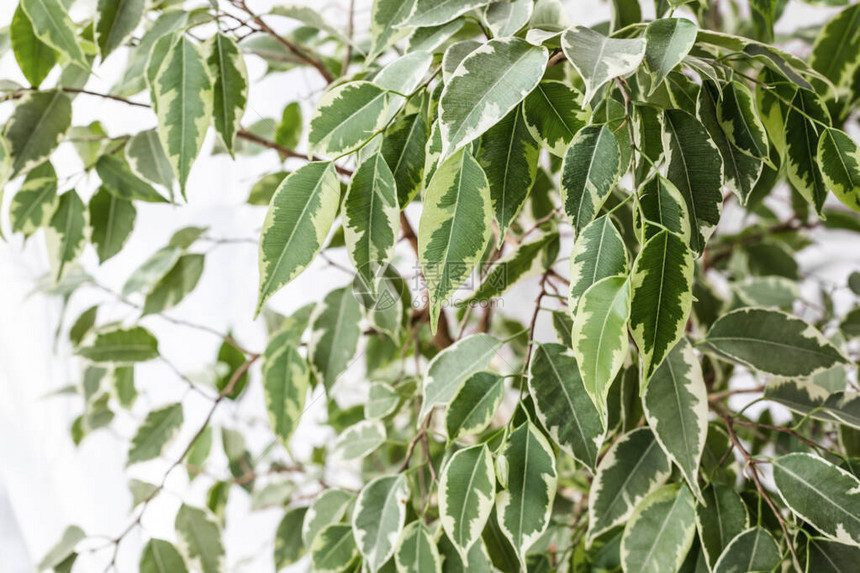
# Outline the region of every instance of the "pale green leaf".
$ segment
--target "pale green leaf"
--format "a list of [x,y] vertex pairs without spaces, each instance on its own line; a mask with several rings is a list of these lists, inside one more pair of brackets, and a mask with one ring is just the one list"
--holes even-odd
[[394,43],[408,35],[410,28],[400,26],[408,18],[414,7],[415,0],[374,0],[371,10],[370,22],[371,42],[367,60],[372,61]]
[[42,82],[53,68],[57,60],[57,54],[50,46],[40,40],[34,30],[29,18],[20,5],[17,6],[9,28],[11,46],[19,66],[25,77],[32,87],[38,88]]
[[180,303],[197,285],[204,269],[205,258],[204,254],[187,254],[180,257],[173,266],[152,288],[146,297],[142,313],[143,315],[160,313]]
[[378,420],[364,420],[349,427],[340,434],[334,445],[333,451],[343,460],[353,460],[365,458],[382,445],[386,439],[386,432],[384,424]]
[[481,371],[474,374],[465,380],[451,401],[446,411],[445,421],[449,441],[454,441],[465,435],[480,433],[488,427],[501,404],[504,396],[504,378],[494,373]]
[[365,417],[369,419],[382,419],[395,412],[400,403],[400,395],[392,386],[384,382],[373,382],[370,387],[368,398],[364,405],[364,409]]
[[403,24],[404,26],[425,27],[443,24],[475,8],[488,4],[491,0],[415,0],[413,9],[409,16]]
[[411,523],[404,530],[395,554],[395,562],[398,573],[421,573],[427,571],[441,571],[442,559],[436,546],[432,533],[424,523],[419,520]]
[[[362,490],[358,497],[352,519],[352,528],[357,546],[362,555],[369,570],[374,573],[393,555],[403,529],[406,515],[406,503],[409,496],[409,490],[405,477],[401,474],[396,476],[382,476],[371,481]],[[321,533],[315,541],[320,541]]]
[[565,55],[582,78],[586,86],[585,101],[589,102],[599,89],[613,78],[625,76],[635,71],[642,62],[646,49],[646,41],[642,38],[625,39],[609,38],[592,29],[581,26],[574,26],[565,31],[561,38],[561,45]]
[[439,541],[438,546],[440,554],[443,558],[443,573],[492,573],[493,571],[486,546],[482,540],[473,544],[464,558],[456,547],[446,535],[442,535]]
[[441,471],[439,486],[439,509],[441,525],[447,536],[463,555],[467,554],[469,549],[480,537],[485,525],[493,510],[495,495],[495,474],[492,457],[486,445],[477,445],[456,452]]
[[307,392],[310,385],[309,371],[305,362],[292,345],[285,345],[276,350],[273,354],[264,356],[263,371],[263,386],[267,411],[272,430],[287,448],[291,437],[298,424],[303,411]]
[[665,78],[677,65],[681,63],[694,45],[698,28],[694,22],[681,18],[663,18],[654,21],[647,26],[645,33],[645,39],[647,44],[644,58],[645,64],[650,72],[651,82],[650,93],[654,92]]
[[301,533],[305,518],[309,509],[305,507],[295,507],[287,510],[281,520],[275,533],[274,548],[274,557],[275,569],[278,571],[297,562],[312,545],[303,543],[303,539]]
[[318,573],[344,573],[350,570],[354,563],[358,559],[359,554],[352,528],[346,524],[332,524],[323,529],[316,537],[310,546],[311,560],[314,571]]
[[591,125],[579,131],[567,149],[562,167],[561,194],[562,204],[566,215],[577,235],[594,219],[616,183],[620,174],[620,155],[618,141],[610,128],[606,125]]
[[48,224],[58,203],[57,190],[58,185],[56,172],[50,162],[46,162],[31,170],[27,175],[22,185],[12,198],[9,215],[12,231],[16,233],[22,233],[27,237]]
[[442,62],[442,77],[443,83],[448,83],[459,65],[466,57],[482,45],[482,43],[476,40],[464,40],[452,44],[448,46],[443,55]]
[[[414,92],[430,69],[433,59],[431,53],[420,51],[409,53],[394,60],[381,69],[373,80],[374,84],[384,89],[408,96]],[[404,101],[402,97],[398,96],[392,99],[398,103],[397,108]]]
[[485,7],[483,13],[484,22],[494,37],[512,36],[528,23],[532,15],[534,8],[534,0],[512,0],[503,2],[494,2]]
[[153,459],[163,454],[165,449],[175,438],[183,422],[183,409],[181,403],[174,403],[149,413],[131,441],[130,448],[128,454],[127,465],[133,464]]
[[183,504],[178,511],[175,522],[175,526],[183,552],[190,561],[198,565],[202,573],[222,573],[224,564],[224,548],[221,541],[221,531],[215,518],[209,512]]
[[143,327],[136,327],[128,329],[119,328],[98,333],[92,344],[78,349],[78,354],[93,362],[131,363],[151,360],[159,356],[157,339]]
[[126,159],[132,171],[138,176],[151,182],[162,186],[172,191],[174,179],[172,168],[159,139],[157,130],[147,130],[135,134],[130,140],[125,149]]
[[665,486],[651,493],[638,504],[625,526],[621,544],[621,559],[625,571],[634,571],[660,573],[664,571],[678,571],[690,548],[695,537],[695,501],[689,490],[683,485],[674,484]]
[[330,396],[335,382],[346,369],[355,353],[361,333],[359,326],[361,311],[358,301],[351,288],[341,288],[330,292],[315,310],[311,320],[311,338],[309,342],[309,359],[314,371]]
[[57,567],[71,555],[79,542],[86,538],[86,534],[79,526],[73,525],[65,529],[59,541],[53,545],[39,563],[37,567],[37,571],[43,571]]
[[142,552],[139,567],[139,573],[187,573],[187,569],[184,561],[181,555],[173,545],[167,541],[153,538],[147,543]]
[[62,278],[67,264],[75,260],[81,253],[86,243],[85,237],[86,223],[86,207],[75,190],[70,190],[60,196],[57,206],[48,224],[52,235],[57,239],[52,249],[52,257],[56,270],[54,274],[56,283]]
[[96,170],[103,185],[107,190],[121,198],[129,201],[138,200],[149,202],[167,202],[164,198],[150,185],[135,175],[127,163],[119,155],[101,155],[96,164]]
[[339,523],[354,500],[356,496],[341,489],[326,489],[317,496],[307,510],[301,528],[302,540],[305,546],[311,546],[319,533],[327,526],[335,523]]
[[122,289],[122,295],[126,297],[139,292],[148,294],[152,289],[174,266],[183,253],[183,249],[169,245],[157,251],[152,255],[130,275]]

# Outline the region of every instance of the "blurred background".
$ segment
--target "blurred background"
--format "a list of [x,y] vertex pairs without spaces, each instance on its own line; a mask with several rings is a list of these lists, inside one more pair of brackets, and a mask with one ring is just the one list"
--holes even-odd
[[[132,413],[118,420],[114,430],[94,432],[76,448],[68,430],[81,411],[80,398],[48,395],[80,380],[81,369],[66,341],[55,336],[93,302],[115,300],[95,287],[74,296],[64,313],[61,299],[33,292],[50,267],[41,232],[26,242],[7,233],[8,240],[0,243],[0,573],[29,573],[70,523],[80,525],[88,534],[108,536],[87,545],[96,549],[128,526],[131,497],[126,483],[130,476],[156,482],[206,414],[208,402],[190,395],[185,400],[186,427],[165,458],[124,469],[128,440],[149,407],[180,398],[186,390],[173,368],[193,376],[215,360],[221,339],[153,316],[141,322],[156,334],[166,359],[137,366],[138,387],[146,389]],[[266,344],[262,320],[252,321],[258,282],[256,241],[266,208],[245,205],[250,188],[263,174],[278,170],[278,158],[273,150],[231,161],[227,155],[209,155],[215,140],[212,129],[188,182],[188,204],[174,207],[139,203],[136,228],[121,253],[100,267],[94,252],[88,249],[79,263],[99,284],[118,292],[130,273],[178,229],[190,225],[208,226],[207,237],[230,240],[202,244],[207,254],[205,273],[193,294],[166,314],[231,333],[245,346],[257,352]],[[228,571],[272,572],[273,537],[282,510],[252,511],[249,495],[230,496],[225,534]],[[279,116],[290,101],[299,101],[307,119],[323,86],[312,72],[301,69],[265,77],[265,65],[255,57],[246,58],[252,87],[244,125]],[[73,102],[73,126],[99,121],[111,137],[155,127],[153,111],[81,94]],[[831,233],[827,242],[802,252],[801,270],[841,285],[860,260],[856,239]],[[351,277],[320,261],[271,299],[271,308],[287,313],[347,283]],[[200,501],[207,485],[199,480],[190,486],[184,472],[176,471],[142,523],[146,534],[173,537],[173,517],[181,499]],[[245,437],[252,452],[268,443],[263,399],[259,384],[251,383],[243,401],[218,411],[219,423],[249,428]],[[72,182],[85,199],[96,189],[97,177],[87,175],[70,144],[63,144],[53,158],[60,181]],[[325,415],[324,400],[317,400],[305,415],[293,442],[297,458],[308,454],[313,447],[335,437],[319,430],[315,422]],[[776,30],[784,33],[824,20],[833,10],[792,1]],[[126,49],[120,49],[99,67],[86,88],[104,94],[124,71]],[[571,0],[566,3],[571,21],[588,25],[609,18],[608,4],[598,0]],[[525,320],[530,313],[533,295],[525,284],[504,296],[504,312]],[[335,25],[345,28],[349,0],[307,2]],[[136,571],[141,538],[139,529],[124,543],[117,566],[120,571]],[[104,553],[82,554],[75,570],[101,572],[110,556]],[[10,51],[0,59],[0,78],[26,83]],[[356,34],[366,33],[371,0],[356,0]],[[137,311],[114,301],[99,320],[133,318]],[[79,21],[94,13],[96,0],[77,0],[70,13]],[[8,26],[18,2],[0,1],[0,28]],[[728,208],[720,229],[734,229],[743,224],[738,212]],[[340,386],[344,401],[350,401],[350,379],[360,378],[362,372],[350,372]],[[247,1],[258,14],[281,2],[269,0]],[[538,338],[554,338],[545,316],[539,325]],[[0,124],[12,111],[12,103],[0,103]],[[4,214],[18,182],[6,188]],[[329,468],[349,480],[349,468]],[[408,216],[417,224],[418,214],[411,207]],[[403,275],[411,279],[409,262]],[[648,14],[651,2],[642,0]]]

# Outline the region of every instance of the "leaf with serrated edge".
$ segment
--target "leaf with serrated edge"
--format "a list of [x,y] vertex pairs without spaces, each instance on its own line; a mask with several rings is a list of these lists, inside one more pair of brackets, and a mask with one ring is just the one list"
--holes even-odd
[[395,476],[382,476],[371,481],[362,490],[358,497],[352,519],[352,527],[356,543],[370,571],[374,573],[393,555],[402,532],[406,515],[406,505],[409,495],[409,491],[405,476],[401,475]]
[[486,523],[492,512],[495,495],[495,474],[492,457],[486,445],[477,445],[456,452],[442,470],[439,485],[439,510],[441,524],[447,535],[464,557],[470,547],[480,537]]

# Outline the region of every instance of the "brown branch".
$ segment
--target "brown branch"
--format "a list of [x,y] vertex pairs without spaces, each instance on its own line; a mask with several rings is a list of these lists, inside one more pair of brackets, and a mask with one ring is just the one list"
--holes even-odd
[[[309,156],[278,144],[275,142],[257,135],[241,127],[237,132],[236,135],[241,138],[279,152],[283,157],[300,159],[306,161],[325,161],[325,159],[315,156]],[[338,173],[345,176],[351,176],[353,171],[335,164],[335,167]]]

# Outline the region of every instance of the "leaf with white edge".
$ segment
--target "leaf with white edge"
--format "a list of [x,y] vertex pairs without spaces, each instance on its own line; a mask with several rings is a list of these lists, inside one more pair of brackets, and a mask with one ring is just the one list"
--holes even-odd
[[349,571],[360,555],[356,543],[356,538],[351,527],[347,524],[331,524],[319,532],[309,547],[313,571],[320,573],[343,573]]
[[151,291],[147,294],[143,308],[142,315],[153,314],[158,314],[180,303],[197,285],[204,269],[205,258],[204,254],[186,254],[179,258],[171,269],[153,286]]
[[749,517],[745,502],[732,487],[713,482],[710,487],[701,492],[707,505],[697,504],[696,509],[696,523],[704,554],[709,565],[713,567],[725,549],[734,538],[746,530],[749,526]]
[[707,390],[700,363],[688,340],[682,338],[667,355],[656,369],[642,393],[642,401],[646,419],[656,438],[668,456],[682,471],[689,487],[698,499],[703,500],[697,478],[699,464],[706,440],[708,417]]
[[122,295],[126,297],[139,292],[148,294],[152,289],[173,267],[183,253],[182,249],[169,245],[157,251],[152,255],[130,275],[122,289]]
[[388,117],[389,94],[387,90],[372,83],[364,81],[357,81],[341,84],[326,92],[321,99],[314,113],[310,118],[308,139],[311,152],[316,155],[335,157],[351,152],[366,142],[372,135],[383,127]]
[[627,330],[627,322],[630,315],[630,285],[626,276],[613,276],[600,280],[587,289],[578,302],[572,332],[573,350],[585,390],[596,408],[604,425],[606,421],[606,401],[610,386],[623,365],[629,346]]
[[14,177],[41,163],[52,154],[62,140],[71,125],[71,99],[61,91],[28,92],[17,104],[13,113],[5,125],[3,134],[8,144],[8,151],[11,158],[11,171],[8,178]]
[[442,64],[442,77],[443,83],[447,83],[453,75],[462,60],[482,45],[482,43],[476,40],[463,40],[452,44],[448,46],[443,55]]
[[761,527],[757,526],[740,533],[728,544],[713,567],[714,573],[736,573],[750,571],[772,571],[778,568],[782,560],[781,550],[770,532]]
[[214,79],[213,92],[213,114],[215,130],[220,134],[227,149],[232,154],[235,135],[239,128],[248,98],[248,78],[243,55],[236,41],[224,34],[219,32],[212,37],[207,46],[209,51],[207,61],[211,75]]
[[142,551],[139,567],[139,573],[187,573],[187,568],[183,558],[176,548],[170,542],[159,539],[151,538]]
[[815,455],[802,453],[792,453],[773,460],[774,483],[782,499],[792,512],[829,538],[841,543],[860,546],[860,480],[850,473]]
[[589,287],[604,278],[627,274],[628,260],[627,250],[620,233],[611,219],[611,216],[607,214],[596,219],[587,225],[579,235],[574,243],[570,258],[570,289],[567,307],[575,314],[579,299]]
[[731,82],[722,88],[722,95],[717,105],[717,115],[719,123],[730,142],[738,149],[751,157],[768,161],[769,144],[764,126],[756,111],[752,94],[746,86],[737,82]]
[[458,392],[465,381],[477,372],[487,367],[491,360],[502,347],[503,342],[487,334],[479,333],[461,339],[435,356],[428,366],[428,370],[423,382],[423,400],[418,418],[421,422],[434,406],[447,404]]
[[844,132],[833,128],[823,129],[818,145],[816,158],[824,183],[844,205],[855,211],[860,211],[860,148],[854,140]]
[[371,481],[362,490],[358,497],[352,519],[352,528],[356,543],[370,571],[374,573],[393,555],[402,532],[406,515],[406,505],[409,495],[409,488],[405,477],[401,474],[396,476],[382,476]]
[[451,401],[446,411],[445,422],[449,441],[454,441],[465,435],[478,434],[488,427],[503,400],[505,387],[503,377],[491,372],[482,371],[474,374],[465,380]]
[[428,187],[440,165],[442,146],[442,139],[440,127],[440,120],[437,118],[432,124],[430,130],[425,146],[425,159],[423,177],[423,181],[424,187]]
[[667,171],[666,176],[680,191],[687,205],[691,225],[690,248],[697,254],[702,253],[707,240],[713,232],[720,219],[723,198],[721,192],[722,182],[723,162],[716,147],[703,125],[693,116],[683,110],[666,110],[662,117],[663,144],[667,159]]
[[340,182],[332,163],[314,162],[301,167],[289,175],[280,185],[273,196],[262,228],[260,242],[260,282],[259,297],[256,313],[258,315],[264,303],[277,291],[292,280],[306,268],[322,248],[337,215],[340,199]]
[[310,384],[310,375],[306,362],[292,345],[284,345],[274,351],[271,355],[267,352],[264,356],[263,369],[263,387],[267,412],[272,430],[281,442],[288,447],[292,435],[299,423]]
[[164,198],[149,184],[136,176],[126,162],[119,155],[101,155],[96,164],[96,170],[103,185],[107,190],[121,198],[129,201],[136,200],[151,202],[167,202]]
[[552,319],[553,329],[559,342],[568,348],[572,348],[572,335],[573,321],[569,313],[565,311],[552,311]]
[[468,150],[464,149],[444,162],[434,176],[426,192],[418,230],[418,247],[419,257],[430,300],[430,329],[435,333],[440,312],[447,300],[470,275],[479,261],[491,238],[492,211],[489,184],[484,171]]
[[274,558],[275,568],[278,572],[283,568],[296,563],[312,545],[303,543],[303,539],[301,533],[305,518],[309,510],[307,507],[294,507],[286,511],[277,528],[274,541]]
[[183,422],[183,409],[181,403],[174,403],[149,413],[131,441],[127,462],[127,466],[140,462],[151,460],[163,454],[165,449],[177,435]]
[[695,538],[695,501],[689,490],[684,485],[672,484],[653,491],[638,504],[626,524],[621,543],[621,559],[625,571],[635,571],[659,573],[666,571],[677,571],[683,562]]
[[759,371],[777,376],[796,377],[805,377],[847,361],[840,351],[816,329],[801,319],[776,310],[751,307],[736,310],[720,317],[713,325],[702,343],[704,347],[731,361],[739,363]]
[[384,269],[392,259],[399,228],[399,210],[395,178],[380,152],[376,153],[362,163],[355,172],[343,202],[343,222],[344,234],[348,255],[364,284],[368,286],[371,294],[376,293],[378,284],[380,271]]
[[423,27],[435,26],[446,23],[475,8],[488,4],[492,0],[415,0],[412,12],[402,25],[406,26]]
[[662,230],[667,230],[688,241],[691,234],[690,220],[686,202],[680,192],[674,184],[657,172],[643,184],[638,192],[639,209],[635,214],[638,218],[635,225],[640,229],[642,241],[646,242]]
[[493,510],[495,495],[495,472],[491,454],[485,443],[458,451],[453,455],[442,470],[439,483],[439,510],[442,527],[453,544],[457,547],[462,555],[466,555],[469,549],[479,538]]
[[59,541],[53,545],[37,566],[39,572],[55,568],[66,560],[69,556],[73,554],[78,543],[87,537],[85,532],[78,526],[72,525],[65,529]]
[[442,157],[453,155],[459,148],[480,136],[501,120],[525,98],[539,83],[548,59],[546,48],[534,46],[519,38],[511,37],[491,40],[467,56],[460,64],[443,89],[439,105]]
[[19,189],[12,198],[9,215],[11,225],[13,233],[22,233],[27,237],[48,224],[56,208],[58,201],[57,192],[58,184],[56,172],[50,162],[45,162],[30,171]]
[[518,106],[484,134],[481,149],[477,158],[487,177],[494,215],[499,227],[499,245],[503,242],[508,228],[520,212],[536,179],[540,148],[527,128]]
[[618,179],[620,170],[620,153],[617,139],[607,125],[591,125],[579,131],[567,149],[562,167],[561,198],[564,210],[577,236],[592,221],[611,192]]
[[485,7],[483,13],[483,20],[494,37],[512,36],[528,24],[534,9],[534,2],[530,0],[512,0],[504,2],[494,2]]
[[142,0],[99,0],[96,22],[94,27],[95,39],[103,60],[124,42],[127,37],[136,29],[142,18],[146,2]]
[[408,18],[414,7],[415,0],[374,0],[371,10],[370,20],[371,42],[367,59],[369,63],[398,40],[404,38],[411,30],[407,27],[399,27]]
[[219,573],[223,570],[224,556],[224,548],[221,541],[221,530],[215,517],[207,511],[183,504],[178,511],[175,522],[175,527],[179,537],[180,545],[189,561],[199,566],[202,573]]
[[693,256],[681,238],[665,230],[653,236],[643,247],[635,261],[631,277],[630,326],[631,335],[639,349],[642,363],[643,387],[669,352],[682,336],[692,307],[692,289],[694,270]]
[[[418,87],[429,70],[433,60],[433,55],[427,52],[420,51],[409,53],[394,60],[381,69],[372,82],[381,88],[407,96],[413,93]],[[398,96],[397,101],[402,102],[403,98]]]
[[810,537],[806,549],[806,571],[810,573],[849,573],[855,569],[860,558],[860,548],[835,542],[819,537]]
[[443,558],[443,567],[442,571],[445,573],[491,573],[494,571],[492,567],[485,543],[481,540],[473,544],[465,557],[461,555],[459,550],[444,533],[439,540],[438,547],[440,554]]
[[402,210],[413,199],[421,188],[425,161],[425,148],[428,137],[427,127],[421,114],[412,114],[399,119],[392,126],[385,134],[380,151],[393,175],[396,185],[398,204]]
[[548,527],[557,485],[556,463],[552,448],[543,435],[530,421],[510,433],[501,453],[509,464],[507,488],[496,494],[496,511],[501,531],[514,547],[524,568],[526,552]]
[[76,26],[72,21],[63,2],[59,0],[21,0],[20,5],[26,13],[31,22],[36,36],[43,42],[64,55],[74,64],[85,70],[89,70],[87,59],[75,35]]
[[794,186],[804,199],[815,207],[816,211],[820,214],[827,196],[827,188],[818,164],[817,155],[823,124],[829,125],[830,121],[829,114],[821,99],[813,93],[802,89],[798,89],[787,112],[784,125],[786,136],[785,163],[786,174],[790,183]]
[[57,239],[51,249],[52,258],[56,271],[54,275],[56,283],[62,278],[67,264],[75,260],[81,253],[86,243],[85,233],[87,222],[86,207],[77,192],[73,189],[61,195],[56,208],[48,224],[51,235]]
[[797,283],[793,280],[778,276],[768,276],[764,277],[752,277],[741,283],[733,284],[733,290],[746,306],[755,306],[785,308],[790,308],[792,304],[799,296]]
[[609,38],[598,32],[583,26],[574,26],[565,31],[561,38],[561,46],[565,55],[582,78],[586,86],[585,101],[589,102],[599,89],[613,78],[625,76],[635,71],[642,62],[646,51],[646,40],[642,38],[626,39]]
[[[697,102],[697,116],[716,146],[723,161],[725,185],[745,204],[753,190],[756,183],[760,177],[763,169],[763,162],[745,153],[732,144],[720,123],[718,112],[720,101],[719,87],[712,81],[705,81],[699,91]],[[780,130],[782,125],[780,121]]]
[[131,363],[151,360],[159,356],[157,340],[150,332],[141,327],[134,327],[130,329],[115,329],[99,333],[91,345],[79,348],[76,353],[93,362]]
[[369,419],[382,419],[394,412],[400,403],[400,395],[392,386],[384,382],[373,382],[370,387],[368,398],[364,405],[364,409],[365,417]]
[[318,377],[323,383],[327,393],[331,393],[333,386],[339,377],[346,369],[355,353],[361,333],[359,326],[361,315],[361,308],[351,288],[341,288],[330,292],[315,310],[311,320],[311,336],[308,346],[309,361]]
[[645,33],[646,47],[644,60],[650,74],[651,84],[650,92],[653,93],[672,70],[684,60],[685,56],[689,53],[695,42],[698,28],[694,22],[683,18],[662,18],[651,22],[647,27]]
[[329,525],[340,522],[349,507],[355,499],[355,495],[341,489],[326,489],[317,496],[309,507],[303,521],[301,529],[302,540],[305,546],[311,546],[319,533]]
[[147,84],[145,73],[155,43],[164,36],[173,33],[185,26],[188,22],[190,13],[183,10],[167,10],[159,16],[142,36],[139,42],[129,56],[128,63],[122,77],[111,89],[111,93],[120,97],[129,97],[147,89]]
[[588,546],[601,534],[628,520],[637,504],[647,495],[663,484],[671,474],[671,464],[649,428],[639,428],[623,436],[610,447],[598,466],[592,489],[588,499],[588,510],[589,520],[587,539]]
[[[337,39],[346,42],[350,42],[349,38],[340,30],[336,27],[328,23],[322,15],[312,8],[295,3],[287,3],[285,4],[279,4],[272,7],[270,14],[292,19],[308,26],[325,32]],[[360,52],[360,48],[351,42],[353,48]]]
[[11,46],[19,66],[25,77],[32,87],[38,88],[57,62],[57,54],[51,47],[40,40],[36,35],[32,25],[26,13],[19,5],[15,11],[9,29]]
[[334,451],[338,453],[343,460],[354,460],[366,457],[383,444],[386,438],[385,426],[379,420],[364,420],[349,427],[341,433],[334,445]]
[[535,350],[529,366],[529,389],[541,424],[560,448],[579,461],[593,472],[596,466],[598,453],[603,440],[604,431],[600,413],[589,396],[581,379],[577,362],[571,350],[560,344],[548,343],[539,345]]
[[91,228],[91,240],[96,249],[101,264],[118,253],[122,248],[133,230],[137,212],[132,202],[121,198],[111,192],[104,187],[100,188],[91,198],[88,205],[89,213],[89,221]]
[[199,153],[213,116],[213,86],[206,60],[199,46],[183,33],[173,44],[161,65],[155,78],[153,90],[158,120],[158,132],[165,152],[179,182],[183,195],[192,165]]
[[523,117],[533,137],[549,150],[554,155],[562,157],[575,136],[585,125],[589,117],[588,111],[584,108],[583,95],[563,82],[555,80],[543,80],[525,99],[523,105]]
[[174,179],[172,168],[159,139],[157,130],[147,130],[135,134],[130,140],[125,149],[126,158],[129,166],[136,175],[151,182],[162,186],[172,191]]
[[849,90],[856,73],[858,62],[857,55],[860,51],[860,8],[855,4],[844,9],[826,23],[820,30],[816,39],[809,59],[810,65],[833,83],[836,87],[836,96],[850,106]]
[[433,535],[426,525],[419,520],[411,523],[405,528],[402,535],[394,557],[398,573],[422,573],[428,571],[441,571],[442,565],[442,559],[435,543]]

